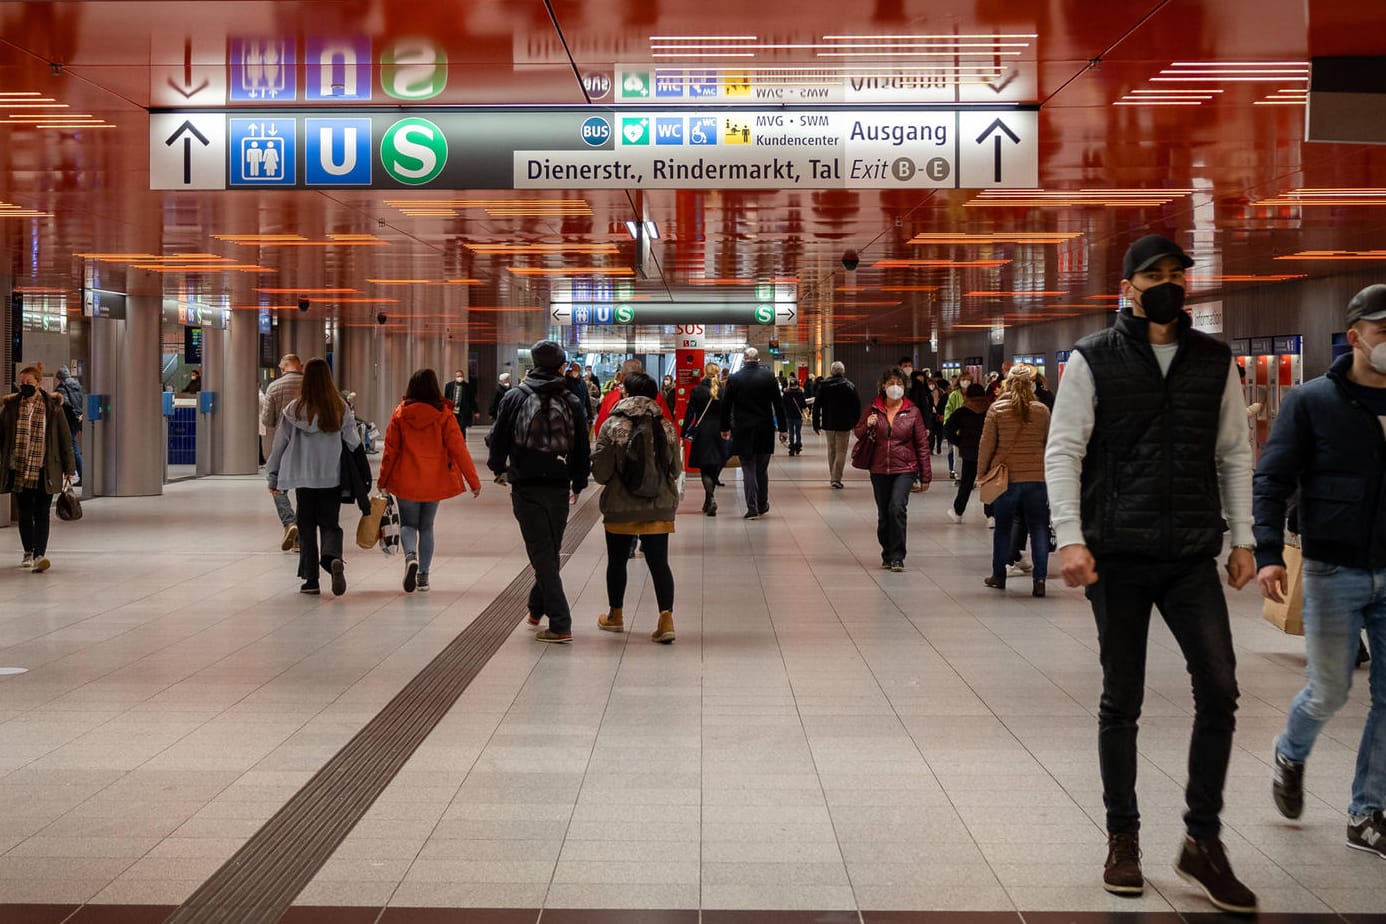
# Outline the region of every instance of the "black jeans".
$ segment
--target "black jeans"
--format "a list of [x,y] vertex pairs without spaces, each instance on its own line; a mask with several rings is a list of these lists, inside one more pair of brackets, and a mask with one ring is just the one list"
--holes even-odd
[[299,530],[300,557],[297,575],[306,582],[318,582],[318,568],[330,572],[332,562],[343,557],[343,532],[339,525],[341,490],[337,487],[325,488],[295,488],[296,504],[295,520]]
[[962,459],[961,468],[957,482],[957,491],[953,507],[954,512],[960,517],[964,514],[972,491],[975,485],[977,474],[977,459],[970,460]]
[[[674,580],[668,561],[669,534],[646,534],[640,537],[644,558],[654,586],[658,608],[661,612],[672,611],[674,599]],[[628,535],[606,532],[607,559],[606,582],[609,606],[615,609],[622,608],[627,582],[627,566],[632,536]]]
[[743,473],[745,498],[748,511],[759,514],[768,511],[768,467],[772,455],[767,454],[741,455],[741,465]]
[[907,508],[911,491],[916,475],[908,472],[901,474],[883,474],[871,473],[870,477],[878,513],[877,533],[882,555],[882,562],[904,562],[906,551]]
[[[512,509],[518,524],[535,577],[529,597],[528,607],[531,615],[541,617],[547,614],[549,631],[561,634],[571,633],[571,615],[560,575],[560,553],[569,512],[569,488],[562,484],[539,484],[511,485]],[[623,537],[628,556],[630,537]]]
[[26,488],[15,493],[19,516],[18,526],[24,551],[36,558],[45,556],[50,532],[50,514],[53,495],[45,493],[39,488]]
[[1191,837],[1206,838],[1218,836],[1224,787],[1233,738],[1238,690],[1235,678],[1235,660],[1227,610],[1215,559],[1178,562],[1097,562],[1098,581],[1086,590],[1096,618],[1104,687],[1099,708],[1099,755],[1109,833],[1135,833],[1140,825],[1136,794],[1138,721],[1143,701],[1149,621],[1152,605],[1158,609],[1181,648],[1193,686],[1195,715],[1188,759],[1185,824]]

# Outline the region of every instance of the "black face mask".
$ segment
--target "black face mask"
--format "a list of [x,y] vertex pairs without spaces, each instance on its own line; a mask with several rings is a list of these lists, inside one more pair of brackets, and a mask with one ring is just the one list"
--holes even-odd
[[37,390],[35,386],[31,384],[22,384],[19,389],[21,396],[27,399],[33,397]]
[[1163,325],[1174,322],[1183,310],[1185,291],[1183,287],[1167,281],[1144,290],[1136,290],[1141,296],[1141,305],[1147,318],[1151,323]]

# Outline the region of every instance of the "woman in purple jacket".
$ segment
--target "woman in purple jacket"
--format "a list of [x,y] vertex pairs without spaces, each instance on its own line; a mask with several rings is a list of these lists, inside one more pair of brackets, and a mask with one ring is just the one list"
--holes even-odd
[[854,428],[858,441],[871,441],[870,476],[878,512],[878,538],[882,551],[882,568],[898,572],[904,570],[908,500],[917,473],[923,490],[927,490],[932,478],[929,433],[923,411],[905,397],[906,377],[899,368],[889,368],[881,377],[877,396]]

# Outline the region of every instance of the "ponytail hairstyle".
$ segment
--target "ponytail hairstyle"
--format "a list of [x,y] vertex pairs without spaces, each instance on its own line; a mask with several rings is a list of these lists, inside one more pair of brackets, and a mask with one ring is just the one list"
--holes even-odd
[[703,381],[708,384],[712,400],[718,400],[720,395],[720,368],[716,362],[710,362],[705,365],[704,370],[704,377]]
[[311,422],[316,417],[318,429],[323,432],[334,433],[341,431],[346,405],[333,380],[328,364],[322,358],[313,358],[304,366],[301,393],[296,403],[295,418]]

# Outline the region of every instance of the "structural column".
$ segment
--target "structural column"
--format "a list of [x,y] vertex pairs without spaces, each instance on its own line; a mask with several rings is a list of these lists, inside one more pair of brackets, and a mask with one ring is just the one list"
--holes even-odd
[[379,375],[380,333],[374,328],[339,326],[335,348],[335,378],[341,390],[356,392],[354,407],[358,419],[375,422],[383,431],[385,422],[379,416],[381,387]]
[[279,315],[279,335],[280,355],[287,353],[296,353],[305,364],[312,358],[326,358],[326,330],[324,321],[305,316],[297,316],[282,311]]
[[142,496],[162,494],[167,445],[160,379],[160,334],[162,318],[162,297],[158,295],[131,295],[127,297],[125,320],[92,318],[90,393],[110,395],[110,417],[92,426],[95,436],[87,452],[100,459],[95,469],[99,483],[92,486],[97,494],[116,496]]
[[252,311],[232,311],[226,331],[215,331],[220,349],[210,350],[207,345],[213,338],[204,333],[204,356],[209,360],[204,366],[203,381],[209,379],[209,366],[217,376],[211,384],[203,384],[217,393],[215,412],[210,417],[211,435],[210,473],[217,475],[237,475],[254,474],[258,468],[258,368],[259,336],[258,315]]

